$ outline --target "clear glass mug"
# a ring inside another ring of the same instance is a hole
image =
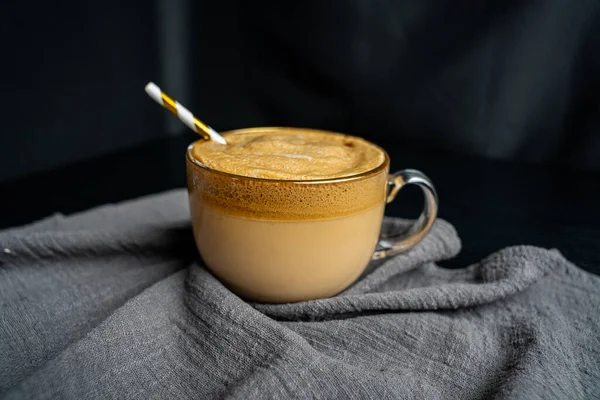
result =
[[[232,291],[249,300],[273,303],[296,302],[333,296],[350,286],[363,272],[371,260],[382,259],[410,249],[425,237],[436,218],[438,201],[433,184],[422,172],[406,169],[389,175],[389,157],[385,151],[376,146],[385,156],[384,162],[372,170],[356,175],[337,178],[306,181],[293,181],[244,177],[210,169],[193,157],[192,148],[203,140],[190,144],[187,152],[186,164],[190,211],[195,240],[202,259],[209,270]],[[422,214],[407,231],[398,236],[380,235],[385,205],[394,199],[402,187],[411,184],[418,185],[423,191],[425,200]],[[297,134],[313,130],[294,128],[248,128],[223,133],[226,137],[230,135],[261,132],[267,134],[286,132]],[[333,135],[339,133],[316,131]]]

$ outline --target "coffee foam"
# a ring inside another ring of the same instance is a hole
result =
[[[375,169],[357,176],[330,180],[310,181],[292,181],[269,179],[257,179],[250,177],[237,176],[212,170],[204,166],[199,165],[193,154],[194,145],[189,147],[187,157],[187,175],[191,206],[196,207],[200,205],[208,206],[224,213],[252,219],[291,221],[332,219],[356,214],[385,203],[387,188],[388,162],[384,152],[384,162]]]
[[[228,144],[224,145],[213,141],[200,141],[195,143],[192,150],[193,157],[201,163],[212,169],[237,175],[260,178],[286,180],[306,180],[327,179],[355,175],[372,170],[384,162],[385,156],[382,150],[363,139],[342,134],[294,128],[286,128],[245,130],[241,133],[225,133]]]

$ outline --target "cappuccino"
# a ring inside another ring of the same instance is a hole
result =
[[[207,267],[232,290],[245,298],[266,302],[292,302],[332,296],[346,288],[363,272],[375,249],[383,216],[387,190],[388,160],[384,151],[362,139],[338,134],[287,128],[263,128],[225,134],[228,146],[204,140],[195,143],[188,149],[188,185],[190,192],[190,206],[196,243]]]

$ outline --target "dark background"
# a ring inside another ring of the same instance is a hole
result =
[[[152,80],[219,130],[265,125],[318,127],[361,135],[384,146],[419,143],[446,151],[523,163],[567,166],[579,169],[600,169],[600,3],[596,0],[493,1],[323,0],[306,1],[182,0],[77,2],[71,1],[4,1],[0,6],[1,89],[0,182],[103,155],[163,136],[181,134],[185,127],[146,98],[143,86]]]

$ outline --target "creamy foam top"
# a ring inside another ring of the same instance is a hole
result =
[[[381,165],[384,161],[385,157],[382,151],[373,145],[362,139],[340,134],[319,132],[288,130],[277,130],[277,132],[266,131],[225,135],[228,144],[224,145],[211,141],[198,141],[193,147],[192,156],[211,169],[243,176],[284,180],[310,180],[342,177],[354,175],[369,171]]]

